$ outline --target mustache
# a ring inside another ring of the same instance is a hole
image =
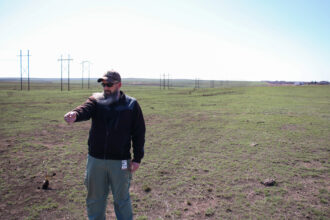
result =
[[[106,90],[103,91],[104,97],[107,98],[111,96],[117,96],[119,93],[119,89],[118,89],[114,91]]]
[[[113,92],[109,91],[104,91],[103,95],[103,99],[99,100],[99,102],[105,105],[108,105],[113,103],[117,101],[119,97],[119,90],[117,90]]]

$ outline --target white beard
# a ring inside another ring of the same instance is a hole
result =
[[[99,103],[105,105],[109,105],[117,101],[118,101],[119,97],[119,89],[118,91],[109,95],[106,95],[104,92],[100,93],[94,93],[93,96],[97,101]]]

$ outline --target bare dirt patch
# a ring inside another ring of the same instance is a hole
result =
[[[286,201],[288,201],[292,203],[291,209],[293,209],[295,213],[299,213],[298,218],[309,218],[313,215],[312,210],[301,210],[301,205],[305,204],[309,204],[312,208],[328,212],[323,203],[329,203],[329,197],[330,187],[328,183],[330,180],[327,176],[323,182],[321,179],[309,177],[302,178],[300,177],[295,177],[289,181],[293,182],[292,186],[288,187],[287,190],[288,193],[285,196]],[[328,193],[322,196],[322,190]],[[322,199],[326,199],[323,202]]]
[[[283,125],[280,129],[282,130],[295,131],[302,131],[306,129],[298,125],[290,124],[285,124],[287,125]]]

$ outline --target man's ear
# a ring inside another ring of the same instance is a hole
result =
[[[122,85],[121,81],[119,84],[118,82],[118,88],[120,89]]]

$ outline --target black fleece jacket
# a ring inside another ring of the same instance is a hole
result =
[[[87,99],[85,103],[72,110],[77,113],[77,117],[76,122],[92,119],[91,128],[89,133],[88,146],[88,151],[90,155],[96,158],[103,159],[124,160],[131,159],[131,152],[130,154],[131,145],[133,145],[134,162],[140,163],[144,155],[145,131],[145,124],[142,111],[136,99],[125,95],[121,90],[120,93],[120,97],[118,101],[111,104],[107,104],[106,101],[101,93],[95,94]]]

